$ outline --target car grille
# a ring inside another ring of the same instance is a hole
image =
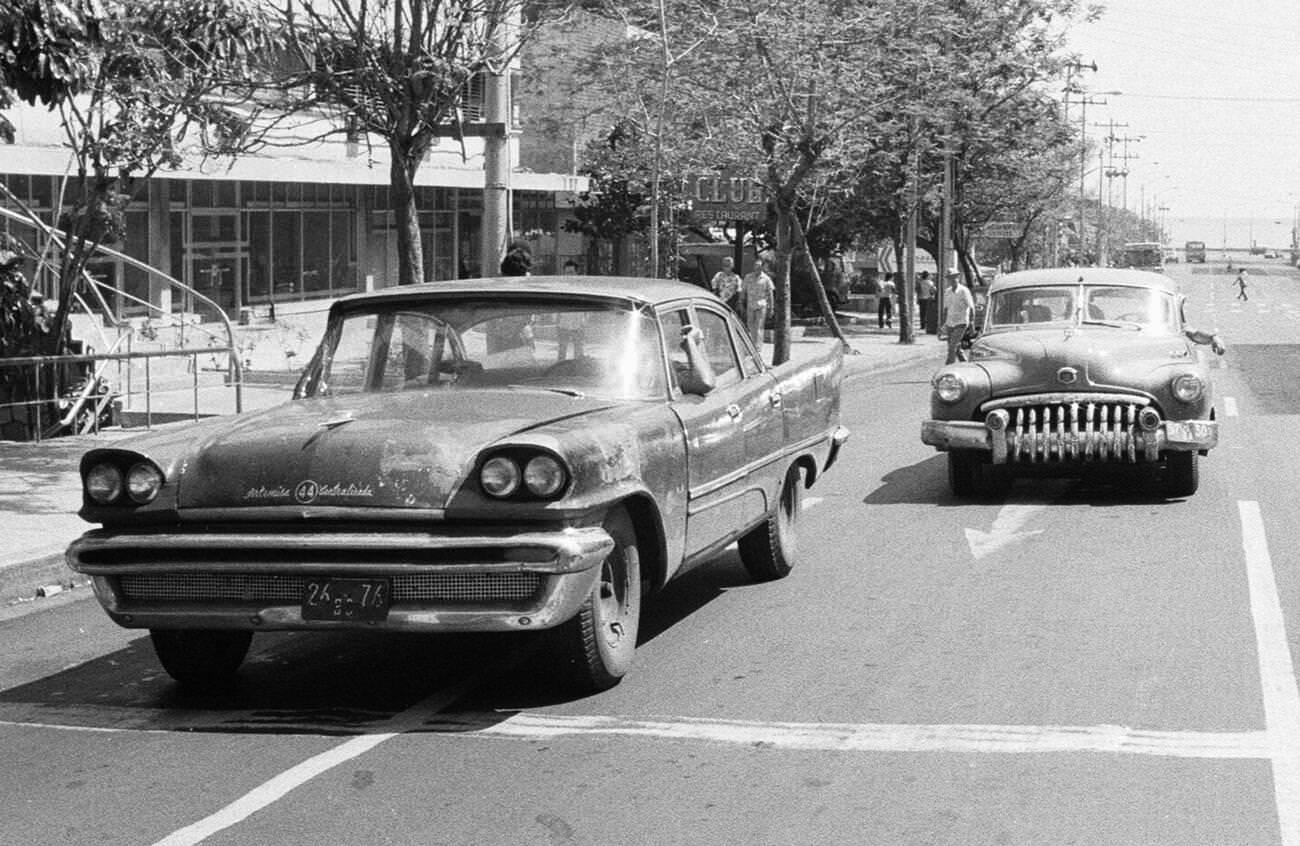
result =
[[[1139,398],[1120,398],[1107,401],[1078,401],[1068,400],[1001,405],[1008,415],[1005,431],[990,431],[995,457],[1002,453],[1006,462],[1037,463],[1090,461],[1132,463],[1156,458],[1151,451],[1157,443],[1155,433],[1144,431],[1139,425],[1139,414],[1149,401]]]
[[[146,573],[119,576],[119,589],[128,600],[176,603],[203,603],[216,601],[291,604],[301,603],[307,577],[251,574],[194,573]],[[541,589],[543,576],[535,573],[439,573],[391,576],[393,603],[468,602],[522,601],[533,597]]]

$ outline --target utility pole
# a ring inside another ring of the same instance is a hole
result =
[[[485,82],[484,100],[485,122],[498,131],[488,132],[484,138],[484,185],[481,242],[481,276],[497,275],[511,233],[510,188],[511,157],[510,152],[511,122],[510,64],[499,58],[493,65]],[[504,20],[498,22],[493,31],[493,52],[498,57],[509,56],[509,38],[513,27]]]
[[[1086,140],[1086,109],[1089,99],[1083,88],[1075,87],[1074,80],[1075,76],[1081,74],[1083,70],[1090,70],[1095,73],[1098,69],[1095,61],[1087,64],[1076,60],[1067,64],[1066,84],[1064,94],[1064,123],[1069,126],[1070,94],[1081,94],[1079,101],[1083,109],[1080,137],[1081,152],[1080,157],[1080,176],[1078,209],[1079,231],[1079,257],[1081,261],[1085,252],[1086,238],[1084,229],[1085,219],[1085,190],[1087,145]],[[944,280],[940,278],[938,287],[942,288]]]
[[[1126,175],[1127,171],[1122,172],[1115,168],[1114,161],[1116,157],[1114,151],[1115,143],[1121,139],[1115,135],[1116,128],[1127,128],[1127,124],[1118,124],[1112,119],[1104,124],[1095,124],[1099,128],[1106,128],[1107,132],[1102,149],[1099,153],[1099,165],[1105,178],[1105,197],[1103,201],[1101,183],[1099,179],[1099,203],[1104,218],[1106,207],[1113,206],[1113,179],[1122,175]],[[1109,263],[1109,235],[1099,229],[1098,236],[1098,250],[1099,262],[1103,267]]]
[[[1128,146],[1130,142],[1139,142],[1146,137],[1139,134],[1139,136],[1125,136],[1116,140],[1123,142],[1123,152],[1120,157],[1123,162],[1119,174],[1122,179],[1122,199],[1123,207],[1127,212],[1127,178],[1129,173],[1128,164],[1128,160],[1141,158],[1138,154],[1129,152]]]
[[[1081,250],[1085,242],[1086,234],[1086,203],[1085,192],[1087,161],[1087,130],[1086,109],[1088,105],[1105,105],[1108,101],[1104,99],[1097,99],[1089,95],[1085,95],[1079,100],[1082,105],[1081,128],[1080,177],[1079,198],[1079,225]],[[1120,93],[1118,92],[1105,92],[1109,93]],[[1099,193],[1099,204],[1101,198]]]

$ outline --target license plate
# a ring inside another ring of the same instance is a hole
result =
[[[390,582],[386,579],[329,579],[309,579],[305,586],[302,601],[302,616],[304,620],[318,620],[378,622],[386,619],[390,601]]]

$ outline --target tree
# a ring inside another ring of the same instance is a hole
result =
[[[423,280],[423,258],[414,187],[417,170],[436,140],[452,132],[470,134],[465,115],[472,83],[494,75],[505,74],[528,32],[520,27],[521,0],[332,0],[328,3],[288,2],[283,21],[289,50],[302,70],[290,80],[305,89],[305,102],[319,106],[332,121],[330,132],[379,138],[390,154],[390,193],[398,234],[399,285]]]
[[[624,65],[617,65],[629,101],[646,105],[626,111],[666,145],[662,153],[680,172],[695,169],[753,173],[762,184],[775,212],[776,289],[774,323],[776,327],[775,362],[789,358],[791,256],[800,242],[794,217],[804,194],[817,189],[825,175],[826,154],[847,139],[875,102],[893,97],[880,83],[889,43],[885,36],[899,4],[805,0],[776,4],[745,0],[698,3],[693,0],[665,0],[666,8],[638,6],[627,16],[660,37],[637,40],[623,48]],[[699,32],[713,32],[708,43],[697,47]],[[650,122],[664,116],[663,129]]]
[[[64,244],[58,255],[58,308],[41,349],[46,354],[62,353],[72,303],[86,285],[86,264],[99,246],[119,242],[124,231],[123,214],[128,200],[156,170],[178,167],[187,144],[206,154],[236,153],[247,141],[253,117],[258,64],[274,46],[273,29],[259,8],[236,0],[85,0],[69,3],[46,0],[0,0],[0,106],[17,101],[58,110],[76,168],[71,199],[58,218]]]

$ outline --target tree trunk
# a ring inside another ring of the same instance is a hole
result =
[[[394,213],[398,239],[398,285],[407,285],[424,281],[422,245],[414,187],[414,178],[418,163],[408,166],[407,161],[409,157],[395,145],[389,147],[392,160],[390,171],[391,201]],[[483,268],[481,276],[495,275],[496,268]]]
[[[774,281],[773,323],[774,331],[774,347],[772,364],[777,365],[789,361],[791,344],[790,337],[791,319],[790,274],[793,249],[792,238],[793,205],[778,195],[777,208],[777,231],[776,246],[777,258],[776,277]]]
[[[792,215],[796,243],[801,252],[805,255],[811,268],[814,281],[814,288],[821,313],[833,336],[837,338],[847,348],[849,343],[844,335],[828,298],[818,269],[808,246],[806,235],[801,222],[797,215]]]

